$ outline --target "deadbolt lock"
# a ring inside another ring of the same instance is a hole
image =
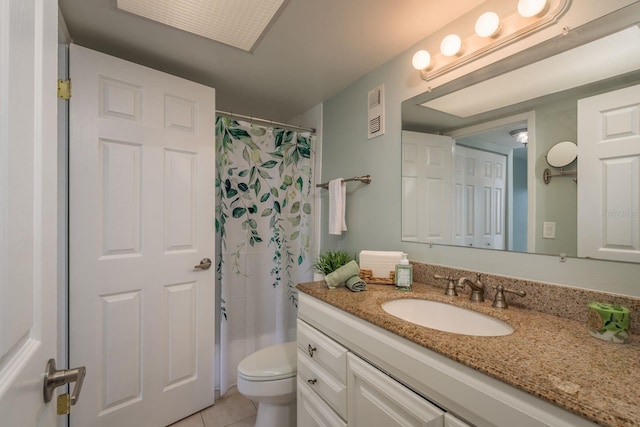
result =
[[[58,395],[57,400],[57,414],[60,415],[66,415],[70,413],[70,402],[69,395],[70,394],[66,393],[64,394]]]

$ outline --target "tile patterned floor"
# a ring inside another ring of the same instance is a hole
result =
[[[170,427],[254,427],[257,410],[257,404],[246,398],[236,391],[231,391],[226,394],[215,401],[215,404],[205,409],[171,425]]]

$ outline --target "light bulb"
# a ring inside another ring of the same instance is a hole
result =
[[[431,68],[432,62],[431,56],[428,51],[424,50],[419,50],[413,55],[412,62],[413,67],[418,70],[422,70]]]
[[[540,16],[545,12],[548,6],[548,0],[519,0],[517,6],[518,12],[521,16],[526,18]]]
[[[486,12],[479,17],[476,22],[475,27],[475,31],[478,36],[483,37],[494,37],[499,33],[500,29],[500,21],[498,15],[494,12]]]
[[[440,46],[441,51],[444,56],[452,56],[461,54],[462,48],[462,43],[461,39],[458,35],[454,34],[450,34],[443,39]]]

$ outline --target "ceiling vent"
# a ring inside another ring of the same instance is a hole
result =
[[[384,85],[381,85],[368,92],[368,139],[370,139],[384,134],[385,130],[385,126],[384,113],[385,109],[384,102]]]

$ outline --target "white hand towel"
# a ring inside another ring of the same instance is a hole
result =
[[[361,269],[368,269],[372,271],[373,277],[380,277],[384,278],[389,277],[389,272],[395,270],[395,265],[399,263],[402,256],[403,252],[399,251],[380,251],[362,250],[359,255],[359,263]]]
[[[345,218],[346,202],[346,183],[340,178],[329,181],[329,234],[336,235],[341,235],[343,231],[347,230]]]
[[[360,252],[360,256],[368,256],[389,258],[393,258],[398,260],[399,261],[400,260],[403,253],[402,251],[383,251],[365,250],[361,250]]]

